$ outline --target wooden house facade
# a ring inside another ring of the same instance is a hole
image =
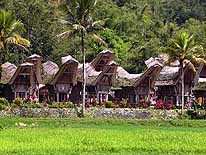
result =
[[[164,66],[159,75],[155,83],[155,87],[157,88],[156,95],[157,95],[157,99],[161,99],[165,102],[172,101],[170,102],[176,103],[177,107],[181,105],[181,90],[182,90],[181,86],[181,82],[180,67],[178,66]],[[185,102],[187,102],[192,92],[192,89],[194,85],[194,83],[196,72],[192,66],[188,63],[184,65],[184,89]]]
[[[85,66],[86,72],[86,99],[91,102],[95,99],[98,103],[101,103],[107,101],[109,98],[111,87],[115,85],[116,79],[116,73],[118,65],[115,61],[114,63],[114,54],[112,51],[106,50],[101,52],[97,55],[97,56],[91,63],[87,63]],[[78,73],[78,77],[79,81],[83,81],[82,77],[83,69],[81,64],[79,67]]]
[[[111,50],[104,50],[98,54],[96,58],[91,62],[85,64],[86,74],[86,100],[90,102],[94,100],[99,103],[102,103],[108,100],[118,100],[127,99],[132,104],[136,104],[139,99],[149,99],[154,96],[165,101],[171,101],[178,104],[176,105],[181,105],[181,77],[179,73],[179,66],[174,64],[170,66],[162,66],[162,63],[159,59],[151,58],[145,62],[147,68],[144,73],[136,74],[130,74],[113,60],[115,55]],[[41,102],[43,101],[50,102],[54,101],[58,102],[71,101],[75,103],[78,101],[82,102],[83,70],[83,65],[70,56],[62,57],[62,64],[59,66],[53,62],[49,61],[42,63],[42,57],[36,54],[26,58],[25,62],[17,67],[14,65],[8,62],[2,65],[2,73],[0,89],[0,97],[5,97],[11,101],[18,97],[27,98],[30,96],[37,96]],[[205,64],[194,64],[195,69],[187,62],[184,67],[185,102],[192,93],[197,97],[203,97],[206,101],[206,68]],[[205,84],[204,87],[193,87],[201,84]]]
[[[150,97],[155,93],[154,86],[156,80],[162,68],[162,64],[159,63],[159,62],[152,58],[152,62],[149,63],[147,67],[148,67],[146,71],[144,73],[138,74],[130,74],[121,67],[118,68],[117,73],[118,71],[118,75],[117,82],[118,80],[119,89],[116,89],[115,92],[115,98],[118,100],[127,99],[130,104],[135,104],[141,99],[149,100]]]

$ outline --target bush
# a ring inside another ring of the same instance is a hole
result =
[[[105,103],[105,107],[108,108],[113,108],[114,106],[112,101],[106,101]]]
[[[146,101],[143,99],[142,99],[138,101],[137,106],[137,107],[142,108],[146,108],[150,107],[151,103],[150,101]]]
[[[66,103],[65,108],[74,108],[74,104],[71,102],[67,102],[67,105]]]
[[[165,109],[170,110],[175,108],[175,106],[172,101],[168,101],[164,106]]]
[[[14,103],[20,107],[23,103],[23,99],[21,98],[16,98],[14,102]]]
[[[9,104],[8,100],[5,98],[0,98],[0,104],[2,104],[8,106]]]
[[[89,101],[86,101],[85,106],[87,108],[89,108],[91,105]]]
[[[0,104],[0,110],[4,110],[8,107],[6,105],[2,104]]]
[[[169,110],[174,109],[175,106],[172,101],[167,101],[169,102],[165,103],[160,99],[161,100],[158,100],[154,106],[154,109],[164,109]]]
[[[120,101],[120,106],[121,108],[125,108],[127,105],[127,100],[126,99],[122,99],[121,103]]]
[[[19,106],[13,103],[11,103],[10,107],[13,109],[20,107]]]
[[[21,107],[26,108],[33,108],[31,103],[27,102],[23,102],[21,105]]]
[[[32,106],[32,108],[42,108],[44,106],[40,103],[35,103],[37,104],[31,104]]]
[[[51,102],[53,103],[49,104],[49,108],[58,108],[58,104],[55,102]]]
[[[154,106],[154,109],[164,109],[164,103],[161,99],[159,100],[158,100]]]

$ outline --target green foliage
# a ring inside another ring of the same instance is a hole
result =
[[[120,103],[120,107],[122,108],[126,108],[127,104],[127,100],[126,99],[122,99],[122,101]]]
[[[0,104],[0,110],[4,110],[8,107],[6,105],[2,104]]]
[[[106,108],[113,108],[114,106],[113,102],[111,101],[107,101],[104,103]]]
[[[0,104],[8,106],[9,104],[8,100],[5,98],[0,98]]]
[[[23,61],[28,54],[33,53],[37,53],[43,56],[44,60],[52,60],[59,64],[60,64],[60,57],[70,54],[81,62],[82,61],[82,57],[79,34],[80,30],[88,31],[85,34],[85,41],[86,61],[91,61],[100,51],[106,48],[89,32],[93,32],[107,43],[109,49],[115,52],[115,60],[123,67],[131,73],[139,73],[145,70],[146,67],[144,61],[150,57],[154,57],[167,50],[171,46],[171,42],[175,37],[177,35],[184,31],[189,34],[193,34],[195,43],[206,48],[206,15],[205,2],[201,0],[197,1],[196,0],[180,1],[172,0],[168,1],[162,0],[114,0],[98,1],[93,10],[93,4],[91,9],[87,9],[90,3],[94,4],[94,0],[90,1],[78,0],[79,6],[75,7],[77,3],[71,3],[74,1],[58,1],[32,0],[1,0],[0,5],[1,9],[8,10],[20,20],[24,25],[26,30],[21,33],[23,37],[28,39],[31,43],[30,52],[27,52],[18,47],[8,47],[9,52],[6,59],[17,64]],[[71,35],[67,36],[71,39],[63,39],[61,42],[54,38],[56,35],[63,32],[74,29],[76,36]],[[83,13],[85,14],[84,19],[88,22],[82,22]],[[74,24],[81,25],[75,29]],[[94,21],[98,21],[95,25],[91,26]],[[63,3],[67,2],[67,8]],[[85,5],[86,7],[81,7]],[[82,8],[82,10],[77,10]]]
[[[65,108],[74,108],[74,104],[71,102],[67,102],[67,105],[66,103]]]
[[[14,102],[14,104],[18,105],[20,107],[23,103],[23,99],[21,98],[16,98]]]
[[[15,109],[20,107],[16,104],[14,103],[11,103],[10,106],[11,109]],[[21,104],[21,106],[22,106],[22,105]]]
[[[49,108],[62,108],[60,109],[64,108],[64,104],[63,103],[51,102],[53,103],[49,104]]]

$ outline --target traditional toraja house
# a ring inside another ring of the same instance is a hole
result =
[[[87,101],[91,101],[90,102],[94,99],[99,103],[103,102],[107,100],[108,100],[110,93],[111,87],[115,85],[116,77],[117,66],[118,66],[116,62],[112,61],[114,60],[114,54],[113,52],[108,50],[103,50],[105,51],[100,52],[97,56],[91,63],[87,63],[85,66],[86,72],[86,95]],[[83,81],[82,76],[83,71],[82,70],[82,64],[79,65],[78,75],[78,79],[81,83]]]
[[[16,70],[14,74],[8,83],[11,87],[12,92],[14,95],[14,99],[18,97],[23,98],[28,98],[28,97],[33,95],[39,97],[39,86],[42,81],[41,78],[41,73],[40,68],[41,70],[41,65],[42,57],[36,54],[34,54],[26,59],[26,62],[20,65]]]
[[[53,62],[49,61],[43,63],[42,68],[42,72],[43,84],[40,90],[40,100],[53,101],[60,102],[67,101],[71,99],[73,101],[71,98],[72,98],[72,89],[77,83],[77,75],[78,61],[73,58],[69,55],[70,56],[62,57],[62,63],[60,67],[56,66],[58,65]]]
[[[165,102],[170,100],[179,105],[181,104],[181,87],[179,69],[178,65],[174,64],[170,66],[164,66],[162,69],[161,60],[152,58],[146,61],[147,68],[145,72],[140,74],[130,74],[116,63],[114,60],[114,53],[108,50],[104,50],[98,54],[96,58],[91,62],[85,64],[86,72],[86,99],[91,102],[94,98],[99,103],[104,102],[107,100],[119,100],[126,99],[131,103],[136,103],[140,99],[148,99],[149,97],[157,95],[158,99],[163,99]],[[5,97],[11,101],[17,97],[26,98],[32,95],[37,96],[42,101],[52,101],[61,102],[69,100],[73,102],[80,101],[82,100],[82,64],[79,64],[75,59],[70,56],[62,57],[62,63],[59,68],[54,62],[48,61],[42,64],[42,57],[35,54],[26,59],[25,63],[22,64],[17,67],[14,65],[8,62],[2,65],[3,72],[2,72],[0,92],[1,97]],[[191,67],[189,63],[184,66],[185,96],[190,96],[193,86],[196,86],[193,90],[193,92],[197,98],[202,97],[202,101],[206,96],[206,68],[205,64],[194,64],[195,68]]]
[[[41,68],[42,68],[42,83],[40,86],[39,94],[40,92],[39,100],[42,101],[51,101],[55,100],[55,98],[53,86],[50,85],[50,83],[56,74],[58,72],[59,68],[57,64],[51,61],[46,61],[48,62],[43,63]]]
[[[200,62],[193,62],[194,65],[197,72],[197,75],[196,73],[194,84],[195,82],[194,86],[195,85],[193,89],[193,93],[198,100],[199,104],[201,104],[205,103],[206,99],[206,66],[205,62],[204,62],[198,61]]]
[[[126,99],[132,104],[136,104],[139,99],[149,99],[149,97],[155,93],[154,91],[154,87],[155,81],[160,72],[162,68],[162,64],[161,64],[157,61],[155,59],[151,58],[150,60],[145,62],[148,68],[147,69],[144,73],[138,74],[130,74],[121,67],[118,67],[117,71],[118,75],[117,82],[119,87],[120,88],[115,90],[115,98],[119,100]]]
[[[50,83],[53,87],[54,88],[54,92],[56,95],[55,97],[57,102],[61,102],[66,101],[70,98],[70,95],[72,91],[73,85],[74,87],[77,83],[77,77],[78,61],[73,58],[70,56],[65,56],[67,57],[62,57],[62,64],[59,69],[59,70],[55,75],[53,79],[52,79]]]
[[[164,66],[159,75],[156,82],[155,81],[155,85],[157,88],[157,95],[158,99],[162,99],[164,102],[171,101],[174,103],[178,104],[176,105],[181,105],[181,81],[180,68],[178,62],[177,64],[173,64],[173,66]],[[190,65],[190,63],[186,63],[184,66],[184,85],[185,89],[184,90],[185,98],[185,102],[188,100],[190,95],[191,95],[192,91],[191,92],[193,85],[194,87],[194,81],[196,73],[196,72],[193,66]]]
[[[5,63],[1,66],[2,68],[1,86],[0,93],[0,97],[5,97],[10,100],[12,100],[14,97],[13,93],[12,93],[10,85],[8,84],[11,79],[16,71],[17,67],[15,65],[8,62]]]

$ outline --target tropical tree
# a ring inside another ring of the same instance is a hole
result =
[[[64,0],[64,6],[66,6],[66,20],[61,19],[61,22],[68,25],[68,30],[62,33],[57,35],[57,38],[70,38],[76,35],[80,36],[81,42],[82,43],[80,43],[83,61],[83,88],[82,105],[82,109],[81,113],[82,117],[83,117],[85,105],[85,99],[86,85],[86,81],[85,62],[85,39],[86,35],[90,36],[94,38],[99,42],[102,44],[106,45],[106,43],[97,35],[93,32],[101,27],[103,21],[102,20],[94,21],[92,17],[93,12],[97,2],[97,0]]]
[[[200,55],[203,54],[203,50],[202,46],[198,45],[196,45],[194,39],[193,35],[190,35],[186,32],[181,32],[179,36],[178,34],[174,40],[173,38],[167,50],[167,52],[169,56],[169,62],[174,62],[172,61],[178,60],[180,64],[180,68],[181,84],[181,93],[182,111],[183,114],[184,110],[184,73],[183,68],[184,70],[184,65],[190,63],[188,64],[193,66],[191,67],[194,67],[192,63],[189,61],[200,61],[202,60],[205,64],[205,61],[199,58],[196,58]]]
[[[27,39],[23,38],[20,34],[24,31],[24,26],[22,22],[18,20],[16,20],[14,16],[9,12],[4,10],[0,10],[0,80],[2,75],[2,70],[1,66],[5,61],[9,51],[8,49],[10,45],[13,45],[21,47],[25,49],[27,48],[25,47],[30,45],[30,43]]]

